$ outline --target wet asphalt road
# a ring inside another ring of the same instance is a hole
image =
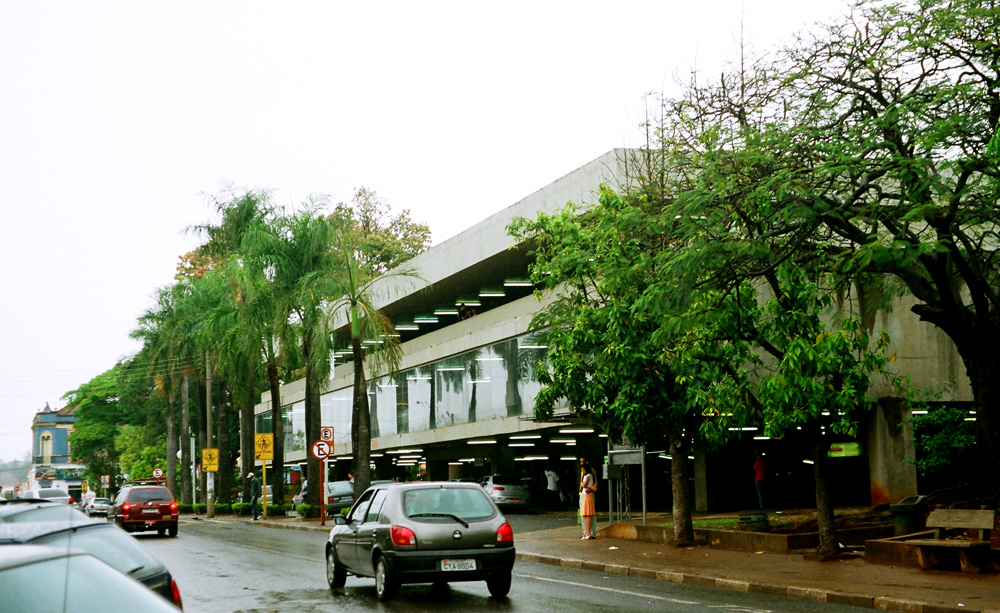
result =
[[[395,600],[385,604],[377,602],[373,579],[349,577],[344,589],[331,591],[326,585],[323,552],[325,534],[295,530],[265,529],[222,518],[182,523],[178,538],[159,538],[154,534],[136,534],[137,539],[171,570],[180,587],[185,610],[189,613],[232,611],[259,612],[381,611],[432,612],[507,611],[557,613],[635,611],[691,613],[709,611],[738,613],[807,612],[845,613],[862,609],[728,591],[523,562],[516,562],[510,595],[503,599],[490,598],[485,582],[454,583],[444,590],[427,585],[402,586]],[[526,515],[507,515],[519,533],[565,525],[576,518]]]

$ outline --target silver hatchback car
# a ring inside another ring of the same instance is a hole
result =
[[[515,556],[512,528],[484,490],[476,484],[449,482],[414,483],[374,485],[361,495],[346,517],[336,516],[326,546],[326,574],[331,589],[343,588],[347,574],[375,578],[376,593],[381,602],[392,598],[400,584],[485,580],[492,597],[504,597],[509,592]]]
[[[480,479],[479,483],[496,504],[502,508],[528,508],[531,504],[531,495],[528,485],[520,478],[507,475],[490,475]]]

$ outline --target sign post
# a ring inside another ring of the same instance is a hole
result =
[[[266,470],[267,460],[273,460],[273,434],[269,433],[255,434],[254,442],[255,450],[254,456],[255,460],[261,460],[262,464],[262,487],[263,509],[263,518],[267,520],[267,494],[266,490],[267,484]]]
[[[325,515],[326,497],[324,481],[325,477],[325,460],[330,454],[332,445],[324,440],[319,440],[313,444],[311,450],[314,457],[320,461],[320,477],[319,481],[320,505],[320,515],[321,525],[325,526]]]

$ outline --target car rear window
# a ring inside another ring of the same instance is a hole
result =
[[[39,498],[64,498],[69,497],[67,493],[61,490],[55,489],[44,489],[39,491]]]
[[[45,503],[35,503],[39,506],[28,508],[0,516],[0,523],[11,523],[49,521],[91,521],[87,516],[68,505]]]
[[[329,495],[336,496],[353,495],[353,483],[346,481],[342,481],[338,482],[331,482],[329,485]]]
[[[453,515],[467,521],[483,520],[494,516],[495,512],[490,500],[481,489],[467,488],[420,488],[405,491],[403,495],[403,505],[404,513],[408,516],[423,514],[442,514]],[[435,518],[425,518],[430,521]]]
[[[512,486],[524,486],[524,484],[519,478],[508,476],[497,475],[493,477],[493,484],[497,485]]]
[[[168,501],[172,501],[173,498],[168,489],[161,487],[153,487],[147,488],[133,487],[128,495],[128,501],[133,502]]]
[[[80,527],[72,530],[64,530],[33,539],[30,543],[80,549],[87,552],[123,573],[140,576],[150,575],[152,571],[159,570],[162,566],[156,559],[152,557],[138,541],[110,524],[100,524]]]

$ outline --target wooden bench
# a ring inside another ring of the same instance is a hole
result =
[[[926,524],[928,528],[935,528],[935,538],[906,540],[907,544],[916,547],[919,565],[925,569],[935,567],[937,560],[934,550],[946,550],[957,551],[962,572],[977,573],[981,571],[982,563],[991,546],[990,532],[994,526],[994,510],[946,509],[934,509],[928,517]],[[978,530],[977,538],[971,539],[946,538],[945,530]]]

